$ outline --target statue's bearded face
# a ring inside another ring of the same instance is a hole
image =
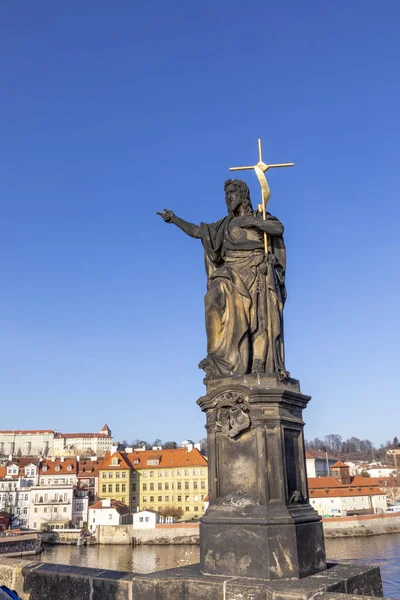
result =
[[[241,196],[239,191],[235,185],[228,185],[225,191],[226,193],[226,201],[229,212],[234,213],[241,204],[242,201]]]

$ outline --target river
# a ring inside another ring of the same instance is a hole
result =
[[[59,545],[61,546],[48,546],[38,559],[47,562],[75,565],[141,573],[147,573],[195,563],[199,562],[199,546],[193,546],[87,546],[80,547]],[[326,540],[327,560],[375,565],[380,566],[384,587],[384,596],[393,598],[400,597],[400,534],[390,534],[378,536],[367,537],[332,539]]]

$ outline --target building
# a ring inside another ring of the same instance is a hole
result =
[[[396,474],[396,471],[391,467],[377,465],[371,467],[367,469],[366,470],[370,477],[375,478],[386,478]]]
[[[112,454],[107,454],[104,459],[98,470],[98,494],[101,499],[115,500],[129,507],[131,503],[133,468],[126,452],[119,451]]]
[[[36,456],[46,456],[53,453],[53,447],[55,432],[50,430],[6,430],[0,431],[0,455],[7,455]]]
[[[371,485],[369,478],[353,478],[350,477],[348,465],[338,460],[331,468],[333,476],[324,477],[308,478],[309,496],[311,506],[322,516],[328,517],[335,516],[345,516],[380,513],[384,512],[387,507],[387,502],[386,495],[378,485]],[[359,479],[364,481],[358,482]]]
[[[133,513],[133,529],[155,529],[156,525],[160,522],[160,516],[157,512],[149,510],[145,510]]]
[[[327,452],[322,451],[306,450],[306,465],[307,477],[325,477],[330,475],[330,467],[337,462],[337,458],[329,456]]]
[[[136,451],[126,454],[133,468],[131,494],[131,504],[133,512],[145,510],[155,511],[167,516],[173,516],[187,520],[198,518],[203,514],[204,500],[208,492],[208,462],[198,449],[191,444],[183,448],[163,450]]]
[[[93,533],[98,525],[119,525],[131,522],[131,518],[130,511],[127,505],[115,500],[107,499],[102,499],[89,507],[88,528]]]
[[[9,516],[10,526],[14,527],[27,528],[28,526],[29,509],[31,496],[31,487],[37,483],[39,466],[39,459],[23,458],[18,458],[9,460],[4,467],[0,467],[0,508]]]
[[[77,486],[77,462],[76,458],[53,457],[50,459],[41,460],[39,468],[39,482],[40,486],[45,486],[70,485]]]
[[[98,433],[57,433],[54,438],[54,454],[58,456],[94,456],[105,456],[106,453],[109,452],[113,443],[111,431],[106,423]]]
[[[85,459],[77,458],[77,462],[78,470],[77,475],[78,487],[82,490],[87,490],[88,492],[90,503],[98,499],[98,487],[99,479],[98,475],[100,466],[103,464],[103,460],[99,459],[96,457],[92,457]]]
[[[39,486],[34,486],[31,490],[31,500],[29,514],[29,528],[34,530],[53,529],[67,529],[72,527],[72,512],[74,493],[74,488],[73,484]]]
[[[400,476],[375,478],[369,477],[356,476],[353,480],[353,485],[364,485],[377,486],[382,489],[386,496],[387,500],[390,504],[395,504],[400,503]]]

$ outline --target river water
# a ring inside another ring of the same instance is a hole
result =
[[[141,573],[147,573],[191,564],[199,562],[199,546],[82,546],[61,546],[48,546],[38,559],[45,562],[59,563]],[[385,597],[400,598],[400,534],[387,534],[382,536],[332,539],[326,540],[327,560],[375,565],[380,566],[384,587],[384,593]]]

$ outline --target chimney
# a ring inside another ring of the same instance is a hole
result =
[[[111,506],[111,499],[109,498],[105,499],[102,499],[102,507],[104,508],[108,508],[106,507],[110,508]]]
[[[193,443],[188,443],[187,446],[187,452],[191,452],[192,451],[194,447]]]
[[[63,463],[64,461],[64,457],[62,457],[64,456],[60,457],[60,462]]]
[[[51,458],[51,462],[55,462],[56,458],[57,457],[53,456]]]

